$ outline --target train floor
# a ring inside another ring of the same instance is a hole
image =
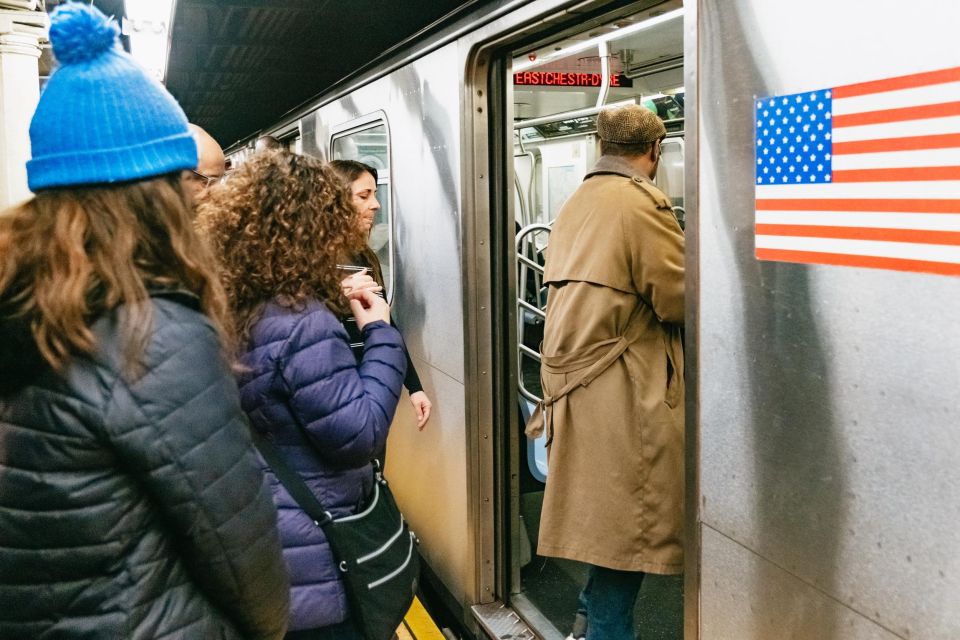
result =
[[[526,596],[554,626],[564,634],[569,633],[577,610],[579,593],[586,580],[587,566],[576,562],[533,555],[530,561],[521,569],[521,585]],[[682,640],[683,636],[683,576],[660,576],[651,574],[645,577],[635,608],[636,637],[640,640]],[[531,537],[531,547],[535,549],[540,507],[542,503],[542,492],[531,492],[522,495],[521,506],[528,533]]]
[[[521,571],[526,595],[555,626],[565,634],[569,632],[577,606],[577,596],[586,578],[586,568],[581,566],[568,567],[576,563],[536,556],[530,564]],[[645,579],[635,607],[635,627],[637,640],[683,640],[682,576],[663,576],[649,575]],[[573,579],[572,575],[577,575],[579,579]]]

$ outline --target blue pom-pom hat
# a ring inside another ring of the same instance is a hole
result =
[[[69,2],[57,8],[51,16],[50,39],[59,65],[48,81],[30,125],[32,158],[27,164],[29,188],[34,192],[49,188],[139,180],[197,167],[197,149],[184,113],[173,97],[157,80],[149,76],[118,44],[119,29],[116,23],[93,6]]]

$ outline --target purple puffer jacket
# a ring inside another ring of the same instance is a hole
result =
[[[379,320],[363,327],[364,353],[359,366],[348,344],[347,333],[335,315],[323,304],[311,300],[303,311],[293,311],[270,303],[252,330],[249,351],[239,359],[245,370],[239,376],[241,403],[256,428],[269,434],[284,459],[298,472],[334,517],[352,514],[372,489],[373,478],[370,460],[383,450],[402,386],[407,364],[401,336],[395,328]],[[265,464],[261,461],[271,485],[291,586],[291,612],[289,631],[318,628],[341,622],[348,617],[346,597],[331,551],[321,529],[301,510]],[[297,419],[308,430],[316,446],[307,450],[295,436]]]

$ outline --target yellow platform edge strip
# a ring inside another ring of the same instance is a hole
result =
[[[410,632],[407,628],[406,623],[401,623],[396,632],[395,640],[415,640],[414,636]]]
[[[446,640],[418,598],[415,597],[413,602],[404,619],[404,624],[397,630],[397,635],[400,640]]]

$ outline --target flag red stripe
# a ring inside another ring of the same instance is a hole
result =
[[[960,81],[960,67],[945,69],[873,81],[842,86],[832,90],[832,97],[836,99],[853,97],[889,91],[899,90],[944,83]]]
[[[899,182],[922,181],[945,181],[960,180],[960,166],[943,166],[939,167],[918,167],[871,169],[843,170],[834,171],[832,175],[832,182],[837,183],[870,182]]]
[[[960,213],[960,199],[756,199],[756,209],[767,211],[827,211],[850,212],[912,213]]]
[[[960,134],[941,134],[935,135],[867,140],[845,142],[834,142],[832,146],[833,155],[887,152],[910,151],[919,150],[953,148],[960,147]]]
[[[838,115],[833,115],[833,128],[837,128],[875,124],[946,117],[960,115],[960,101],[889,109]]]
[[[824,238],[858,240],[960,246],[960,232],[952,231],[851,227],[818,225],[758,224],[756,226],[756,235]]]
[[[816,252],[757,248],[756,257],[760,260],[814,264],[874,268],[909,272],[945,275],[960,276],[960,264],[882,257],[839,254]]]

